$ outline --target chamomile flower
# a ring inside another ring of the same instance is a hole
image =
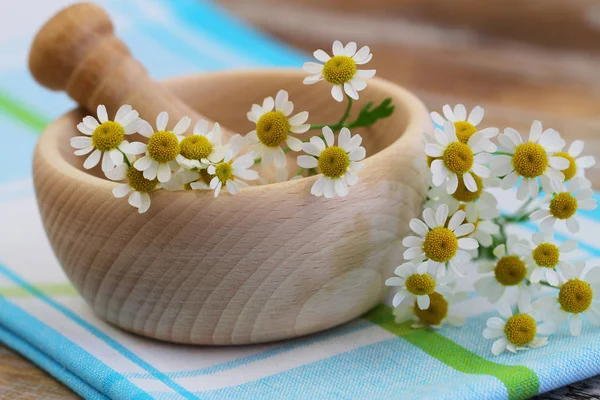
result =
[[[105,105],[98,105],[97,110],[98,120],[92,116],[87,116],[77,125],[77,129],[86,136],[80,136],[72,137],[70,141],[72,147],[78,149],[73,153],[79,156],[91,153],[86,159],[83,165],[85,169],[90,169],[94,167],[102,160],[102,171],[106,172],[124,163],[124,154],[130,154],[135,150],[130,148],[128,143],[125,139],[125,135],[129,135],[138,132],[140,119],[137,111],[133,110],[131,106],[127,105],[121,106],[117,112],[114,121],[109,121]]]
[[[580,140],[574,140],[569,147],[567,152],[559,151],[554,156],[566,158],[569,162],[569,167],[561,171],[564,175],[565,181],[568,181],[576,176],[585,177],[585,169],[593,167],[596,163],[594,156],[585,156],[579,157],[583,151],[584,147],[584,142]]]
[[[209,164],[222,160],[224,156],[225,150],[221,140],[221,131],[219,123],[214,123],[212,129],[208,130],[208,121],[203,120],[199,120],[193,128],[193,134],[182,139],[179,145],[179,153],[176,158],[177,162],[182,166],[189,169],[194,168],[200,169],[207,168]]]
[[[553,243],[550,235],[545,235],[540,233],[536,233],[531,236],[535,247],[521,246],[517,250],[519,254],[525,257],[526,264],[532,268],[530,279],[531,283],[538,283],[544,278],[551,286],[557,286],[561,277],[572,276],[574,266],[571,262],[565,259],[564,254],[576,250],[577,246],[577,241],[573,240],[569,240],[557,245]]]
[[[596,326],[600,326],[600,270],[597,266],[585,272],[585,262],[578,262],[572,275],[567,276],[568,280],[560,285],[558,293],[550,296],[545,296],[539,299],[534,302],[534,307],[538,309],[538,316],[544,322],[543,326],[553,334],[558,328],[569,321],[569,328],[572,335],[577,336],[581,335],[582,325],[582,317],[584,317],[591,323]]]
[[[178,170],[180,165],[177,160],[180,152],[180,143],[183,139],[182,135],[189,127],[192,120],[188,117],[183,117],[175,126],[171,132],[166,130],[169,117],[167,112],[161,112],[157,117],[156,124],[157,129],[156,133],[148,122],[144,121],[140,126],[139,133],[148,138],[148,143],[144,144],[139,142],[130,144],[132,148],[135,145],[136,150],[143,150],[146,154],[135,162],[134,166],[137,170],[142,171],[145,178],[151,180],[158,178],[159,182],[164,183],[170,180],[172,172]]]
[[[484,262],[480,264],[478,268],[479,272],[485,275],[475,282],[474,286],[476,290],[481,296],[485,297],[493,304],[497,303],[508,289],[513,288],[517,288],[517,292],[526,291],[531,291],[530,287],[525,280],[528,271],[527,266],[522,256],[517,253],[518,246],[527,246],[527,242],[519,239],[513,235],[509,235],[506,244],[500,244],[494,248],[493,253],[496,259],[490,262]]]
[[[552,233],[557,220],[564,220],[567,228],[572,233],[579,233],[579,223],[575,215],[578,209],[589,210],[594,210],[597,206],[597,201],[593,197],[593,191],[590,187],[589,182],[578,177],[568,182],[568,185],[556,181],[552,185],[554,189],[547,209],[539,209],[533,212],[530,216],[530,220],[540,220],[540,230],[544,233]]]
[[[300,151],[302,147],[302,141],[288,134],[301,134],[309,130],[311,124],[305,124],[309,115],[305,110],[291,117],[294,107],[293,103],[288,100],[288,92],[282,89],[276,94],[275,102],[272,97],[265,98],[262,105],[254,104],[247,114],[248,119],[256,124],[256,129],[248,134],[247,139],[256,156],[262,158],[261,163],[263,167],[267,167],[274,163],[277,168],[284,168],[286,164],[286,157],[281,145],[286,144],[292,151]]]
[[[436,208],[442,204],[447,204],[449,208],[449,213],[452,214],[459,210],[464,210],[466,214],[466,221],[473,224],[476,228],[467,236],[475,238],[482,246],[487,247],[491,246],[493,240],[492,235],[499,234],[499,226],[492,220],[499,216],[500,212],[497,206],[497,200],[494,195],[486,191],[479,190],[474,193],[467,190],[463,183],[459,183],[458,189],[454,194],[450,195],[444,189],[437,187],[430,188],[428,195],[429,200],[426,202],[426,206]],[[456,199],[459,198],[470,201],[468,202],[463,202]],[[481,179],[474,175],[475,180],[481,182]]]
[[[490,171],[486,165],[492,156],[483,150],[483,144],[487,139],[480,133],[473,134],[466,143],[462,143],[457,137],[455,127],[452,122],[447,121],[444,125],[443,132],[439,129],[435,129],[436,143],[426,143],[425,151],[428,156],[437,158],[431,162],[432,181],[435,187],[445,185],[448,193],[453,195],[456,191],[461,180],[469,192],[476,192],[480,189],[473,175],[483,178],[490,177]]]
[[[519,132],[511,128],[506,128],[503,134],[499,135],[498,140],[508,155],[497,155],[492,158],[490,165],[494,175],[503,177],[500,185],[502,189],[507,190],[515,186],[521,177],[523,178],[517,192],[517,198],[524,201],[528,195],[535,199],[539,193],[539,187],[537,179],[539,178],[543,189],[548,193],[552,192],[551,180],[564,181],[564,174],[560,171],[569,168],[569,161],[565,158],[556,156],[556,152],[561,151],[565,144],[559,133],[549,128],[542,132],[542,124],[538,121],[533,121],[530,131],[528,141],[524,143]]]
[[[359,97],[358,92],[366,88],[366,80],[373,77],[377,71],[373,70],[358,70],[356,65],[362,65],[367,63],[371,60],[372,55],[368,46],[363,46],[358,52],[356,42],[350,42],[344,47],[341,42],[336,40],[333,44],[333,57],[331,57],[324,51],[320,49],[314,52],[314,57],[323,64],[312,62],[306,62],[303,66],[303,70],[312,75],[304,79],[304,84],[314,84],[324,79],[333,85],[331,93],[334,99],[339,102],[343,102],[344,92],[351,98],[357,100]]]
[[[318,168],[322,175],[312,186],[311,193],[316,196],[323,196],[328,199],[336,196],[345,197],[349,191],[348,186],[355,185],[358,181],[358,173],[363,166],[361,160],[365,159],[366,152],[364,147],[360,146],[363,138],[359,135],[352,136],[349,128],[342,128],[339,134],[337,146],[335,143],[335,138],[332,130],[327,126],[322,129],[325,142],[319,137],[313,136],[309,142],[302,143],[302,149],[310,155],[302,155],[297,158],[298,165],[303,168]]]
[[[396,307],[402,302],[411,303],[416,303],[420,310],[426,310],[429,306],[431,301],[430,297],[435,292],[444,295],[449,295],[452,291],[451,285],[447,285],[452,282],[444,277],[437,278],[427,273],[427,263],[422,263],[418,266],[411,263],[405,263],[396,268],[395,273],[398,276],[387,279],[385,283],[388,286],[398,287],[398,291],[393,299],[393,306]]]
[[[448,206],[442,203],[435,212],[430,208],[425,209],[423,213],[424,222],[416,218],[411,219],[409,224],[410,229],[419,236],[409,236],[403,239],[402,243],[407,249],[403,255],[406,260],[416,264],[426,259],[431,270],[435,270],[438,277],[445,275],[447,264],[459,276],[464,276],[471,258],[468,251],[478,249],[478,244],[475,239],[461,237],[471,233],[474,229],[474,225],[469,223],[463,224],[465,212],[460,210],[453,214],[448,222]]]
[[[235,135],[231,140],[223,159],[207,168],[207,173],[212,177],[209,183],[209,187],[214,190],[214,197],[218,197],[222,187],[225,186],[231,195],[236,195],[241,187],[248,186],[243,180],[255,180],[259,178],[258,172],[250,169],[254,163],[254,159],[252,154],[247,154],[237,157],[243,146],[245,140],[239,135]]]
[[[145,178],[142,172],[133,167],[130,167],[125,164],[121,164],[112,170],[106,172],[106,176],[110,179],[116,181],[121,181],[126,180],[126,183],[120,184],[112,190],[114,198],[121,198],[129,195],[128,200],[130,205],[137,208],[140,214],[144,213],[149,209],[151,202],[150,193],[159,188],[159,183],[156,178],[151,180]]]
[[[496,151],[496,146],[490,140],[498,135],[499,129],[491,127],[479,130],[477,128],[484,116],[484,109],[479,106],[474,107],[467,117],[467,110],[463,104],[456,104],[453,111],[450,105],[444,105],[442,109],[444,116],[436,112],[431,112],[431,117],[436,126],[443,127],[448,120],[453,123],[456,131],[456,135],[461,142],[466,144],[472,135],[478,132],[486,139],[484,149],[487,153]]]
[[[419,308],[416,301],[411,305],[404,303],[399,304],[393,311],[396,323],[402,323],[413,320],[411,328],[419,329],[427,326],[436,329],[440,329],[445,323],[456,327],[464,325],[465,319],[455,305],[469,298],[466,292],[459,292],[447,297],[437,292],[435,292],[429,295],[430,300],[430,304],[428,308],[424,310]]]
[[[534,311],[529,300],[529,296],[522,294],[519,298],[519,313],[513,314],[512,310],[508,303],[502,301],[498,305],[498,310],[502,318],[498,317],[493,317],[488,319],[486,324],[487,326],[483,332],[484,339],[496,339],[492,345],[491,352],[496,356],[507,350],[513,353],[522,350],[542,347],[548,343],[547,337],[538,336],[538,334],[548,334],[550,333],[538,327],[536,319],[534,317]]]

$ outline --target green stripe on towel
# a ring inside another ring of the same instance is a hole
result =
[[[447,338],[431,330],[421,329],[417,330],[410,328],[410,323],[399,324],[395,323],[391,307],[384,305],[381,305],[362,317],[403,339],[455,370],[468,374],[489,375],[498,379],[506,386],[509,400],[525,399],[538,394],[540,386],[538,376],[530,369],[523,366],[511,366],[492,362],[470,351]]]
[[[74,296],[79,294],[70,283],[59,283],[55,284],[44,284],[32,285],[38,290],[49,296]],[[0,296],[11,297],[31,297],[35,296],[31,292],[20,286],[13,286],[9,287],[0,287]]]
[[[40,133],[49,122],[46,118],[41,115],[21,101],[14,98],[5,92],[0,91],[0,111],[13,118],[23,123],[37,132]]]

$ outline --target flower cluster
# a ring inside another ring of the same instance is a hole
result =
[[[564,151],[566,143],[557,131],[543,128],[539,121],[534,121],[526,138],[514,129],[481,128],[485,110],[477,106],[469,114],[463,105],[443,106],[443,115],[433,112],[434,133],[423,135],[426,158],[418,160],[417,164],[430,186],[422,219],[411,219],[409,226],[414,234],[403,239],[405,261],[385,283],[398,289],[392,301],[397,323],[413,320],[415,327],[430,326],[436,328],[446,322],[454,326],[465,322],[454,306],[458,299],[466,299],[466,294],[455,289],[467,275],[473,279],[476,292],[498,308],[500,316],[490,318],[483,332],[484,338],[493,339],[492,353],[496,355],[506,350],[513,352],[544,346],[559,327],[569,321],[570,332],[576,337],[582,331],[582,317],[594,325],[600,325],[600,268],[586,268],[584,261],[574,262],[570,256],[578,248],[575,239],[557,243],[553,238],[555,229],[564,228],[574,235],[581,230],[576,211],[596,209],[590,182],[585,179],[584,170],[596,164],[592,156],[581,156],[584,148],[583,142],[576,140]],[[502,215],[495,194],[501,190],[512,190],[522,205],[515,213]],[[505,232],[510,224],[522,223],[528,220],[539,221],[539,232],[532,234],[529,240]]]
[[[333,57],[318,49],[313,56],[324,64],[306,62],[303,68],[311,75],[304,80],[304,84],[313,84],[323,79],[333,85],[332,96],[338,102],[343,101],[345,92],[348,104],[340,120],[329,124],[308,124],[309,113],[305,111],[294,113],[294,106],[286,90],[277,91],[275,98],[267,97],[259,104],[252,105],[246,117],[255,127],[246,136],[233,135],[226,144],[219,124],[201,120],[188,132],[192,122],[189,117],[183,117],[172,127],[169,123],[169,116],[165,111],[158,114],[154,127],[127,104],[120,107],[113,120],[109,120],[105,106],[99,104],[96,118],[88,115],[76,126],[84,136],[71,137],[71,144],[77,156],[88,155],[83,165],[88,170],[101,163],[101,169],[108,179],[121,182],[112,192],[116,198],[128,196],[129,203],[143,213],[149,209],[151,202],[150,194],[158,189],[173,190],[213,190],[216,198],[224,187],[233,196],[252,181],[270,183],[252,168],[256,163],[262,168],[261,175],[269,175],[268,168],[275,167],[275,182],[289,179],[287,152],[305,152],[293,158],[299,169],[291,179],[320,174],[312,186],[311,194],[327,198],[348,196],[349,187],[358,183],[358,174],[362,167],[366,152],[360,135],[352,135],[350,129],[370,126],[378,120],[389,116],[394,110],[390,99],[385,99],[374,109],[371,102],[362,108],[354,121],[348,121],[354,100],[358,100],[358,93],[367,87],[366,81],[375,75],[375,70],[359,70],[356,66],[368,63],[372,56],[368,45],[357,50],[357,43],[351,42],[344,46],[337,40],[333,45]],[[133,142],[125,139],[136,133],[145,138],[146,142]],[[305,141],[298,138],[310,130],[320,130],[320,135],[310,135]]]

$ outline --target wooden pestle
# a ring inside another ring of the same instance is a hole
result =
[[[126,45],[114,35],[112,22],[106,12],[98,6],[88,3],[79,3],[66,8],[55,15],[41,28],[34,40],[29,57],[29,68],[35,79],[42,85],[53,90],[64,90],[80,105],[95,115],[96,108],[100,103],[106,106],[111,118],[121,105],[129,104],[153,125],[157,115],[162,111],[168,111],[170,118],[170,128],[183,116],[189,116],[194,122],[203,117],[180,100],[161,84],[152,80],[140,62],[133,58]]]

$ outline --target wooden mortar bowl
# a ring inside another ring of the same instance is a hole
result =
[[[243,189],[235,197],[223,193],[215,200],[212,191],[155,192],[148,212],[141,215],[123,199],[115,199],[110,192],[117,184],[83,169],[83,158],[74,156],[68,138],[79,134],[75,126],[87,112],[72,110],[45,128],[34,155],[34,183],[42,219],[54,252],[75,287],[99,317],[126,330],[149,337],[172,342],[217,345],[258,343],[295,337],[326,329],[360,316],[381,301],[386,293],[384,281],[402,261],[401,238],[407,234],[409,220],[419,214],[427,189],[412,165],[415,158],[422,155],[421,134],[432,129],[427,110],[414,95],[387,81],[373,78],[353,109],[357,112],[367,102],[391,97],[396,108],[392,116],[368,128],[352,131],[361,134],[368,155],[358,183],[345,198],[327,199],[310,195],[310,188],[319,176]],[[166,82],[166,87],[194,109],[239,133],[254,129],[245,116],[251,105],[284,89],[288,90],[296,111],[309,110],[311,123],[336,122],[346,106],[331,99],[329,84],[303,85],[304,72],[279,69],[215,73],[185,77]],[[287,160],[291,171],[296,171],[295,153]]]

